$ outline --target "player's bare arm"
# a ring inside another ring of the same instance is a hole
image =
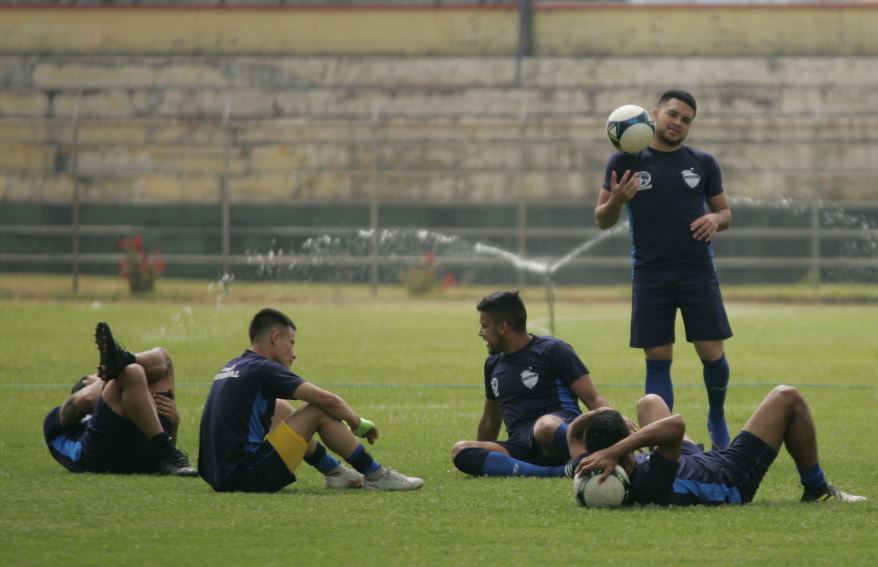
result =
[[[595,409],[609,405],[607,401],[598,391],[588,374],[585,374],[571,384],[571,389],[586,406],[590,410]]]
[[[478,425],[477,436],[477,441],[497,441],[501,427],[502,421],[498,402],[494,400],[487,400],[486,398],[483,414]]]
[[[723,231],[730,227],[732,219],[732,214],[725,192],[708,199],[708,203],[707,201],[710,212],[697,219],[690,224],[690,228],[694,239],[704,241],[711,241],[715,233]]]
[[[346,422],[351,429],[355,431],[361,426],[361,417],[339,396],[323,389],[307,381],[296,388],[295,395],[297,399],[315,405],[337,420]],[[364,435],[368,442],[372,443],[379,437],[378,428],[374,428]]]
[[[630,170],[626,170],[619,180],[615,171],[611,173],[610,191],[599,189],[598,201],[595,211],[595,220],[600,229],[605,230],[612,227],[618,222],[622,207],[636,195],[640,177],[634,175]]]

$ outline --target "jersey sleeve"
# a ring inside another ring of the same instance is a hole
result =
[[[589,373],[587,367],[579,357],[571,346],[565,342],[559,340],[553,347],[551,353],[552,366],[557,378],[562,379],[568,386],[582,376]]]
[[[305,380],[281,365],[272,361],[267,361],[261,374],[268,394],[276,398],[283,399],[295,399],[295,391]]]
[[[484,376],[485,398],[491,400],[496,400],[497,398],[494,394],[493,389],[491,385],[491,381],[494,367],[496,366],[497,356],[492,355],[486,359],[484,367]]]
[[[707,182],[704,187],[704,193],[706,198],[710,198],[723,193],[722,175],[720,165],[714,156],[706,153],[702,155],[704,164],[707,174]]]
[[[623,154],[617,152],[608,159],[605,169],[605,173],[602,188],[610,192],[611,188],[612,171],[617,171],[617,178],[621,172],[619,170],[620,166],[619,162]]]

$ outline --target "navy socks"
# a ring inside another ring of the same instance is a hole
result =
[[[708,425],[713,449],[719,449],[727,447],[730,441],[730,437],[724,415],[724,403],[726,395],[727,385],[729,381],[730,371],[727,360],[724,355],[720,359],[713,361],[702,361],[704,367],[703,372],[703,378],[707,393],[709,407],[708,414]]]
[[[659,395],[665,402],[670,410],[673,410],[674,404],[674,396],[670,370],[671,368],[672,360],[654,360],[646,359],[646,368],[645,393]]]

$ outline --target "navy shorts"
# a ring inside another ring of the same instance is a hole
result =
[[[724,340],[733,336],[722,299],[717,275],[712,263],[704,262],[694,266],[686,266],[656,271],[646,270],[635,270],[633,280],[630,346],[636,348],[649,348],[674,343],[676,315],[678,308],[682,313],[686,334],[686,340],[690,342]]]
[[[684,442],[682,448],[683,459],[690,458],[698,462],[702,473],[697,480],[706,486],[712,485],[724,487],[725,496],[722,501],[700,497],[694,494],[676,493],[674,503],[679,505],[721,503],[746,504],[752,501],[767,471],[777,456],[777,451],[758,437],[746,431],[742,431],[727,448],[703,453],[697,446],[690,442]]]
[[[225,492],[275,492],[291,484],[296,481],[296,475],[289,470],[287,465],[272,445],[265,440],[255,453],[246,459],[244,463],[237,467],[223,487],[216,490]]]
[[[60,408],[53,409],[44,420],[44,435],[51,454],[63,466],[73,472],[103,472],[127,474],[138,473],[153,473],[158,471],[158,460],[151,448],[148,440],[130,420],[115,413],[103,400],[99,399],[93,414],[87,421],[66,429],[61,427],[58,420]],[[166,432],[170,429],[167,419],[160,416],[161,425]]]
[[[539,444],[533,438],[533,423],[531,426],[515,432],[505,441],[497,441],[496,443],[504,447],[512,458],[541,466],[556,466],[565,464],[571,459],[566,445],[557,455],[546,455]],[[560,411],[549,414],[559,416],[567,425],[579,415],[571,412]]]

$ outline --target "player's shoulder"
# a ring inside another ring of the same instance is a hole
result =
[[[682,145],[681,151],[688,157],[705,166],[714,166],[718,165],[718,161],[714,155],[702,149],[686,145]]]

